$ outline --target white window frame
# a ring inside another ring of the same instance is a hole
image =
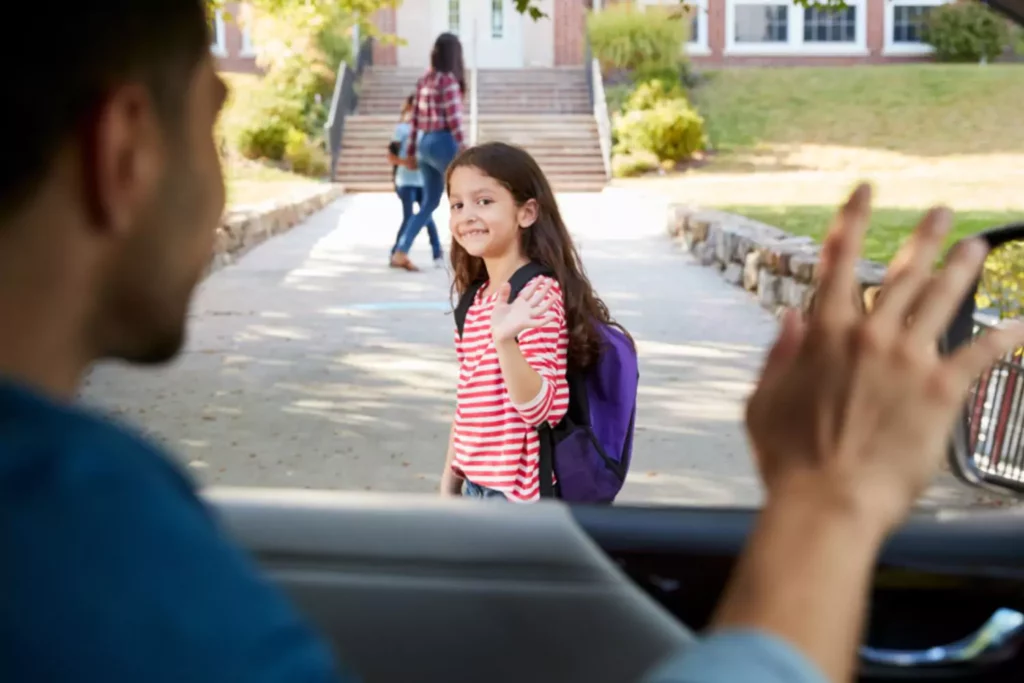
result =
[[[210,49],[213,55],[223,58],[228,57],[226,42],[225,21],[224,23],[223,11],[218,9],[215,14],[214,21],[214,34],[215,42],[211,43]]]
[[[804,26],[804,7],[795,4],[790,0],[726,0],[725,55],[748,56],[792,56],[853,57],[866,56],[870,54],[867,44],[867,26],[868,4],[867,0],[848,0],[847,4],[856,8],[855,41],[846,43],[805,42],[803,38]],[[787,5],[787,20],[788,40],[784,43],[760,43],[738,42],[735,39],[736,4],[751,5]]]
[[[895,6],[929,6],[933,7],[947,4],[948,0],[886,0],[885,9],[883,56],[924,56],[932,54],[935,50],[932,46],[925,43],[897,43],[892,39],[895,26]]]
[[[257,56],[257,51],[252,40],[251,27],[253,9],[248,3],[240,7],[239,13],[241,21],[236,21],[241,34],[241,42],[240,57],[251,58]]]
[[[692,56],[705,56],[711,54],[708,39],[708,11],[707,6],[708,0],[688,0],[687,4],[694,6],[697,16],[699,40],[694,41],[691,36],[684,46],[686,54]],[[670,7],[679,5],[679,0],[636,0],[637,5],[644,9],[651,6],[663,6]],[[598,3],[594,2],[597,8]]]

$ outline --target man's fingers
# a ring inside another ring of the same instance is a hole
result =
[[[826,327],[847,325],[855,320],[859,312],[854,306],[855,268],[861,252],[864,235],[868,227],[870,215],[871,190],[868,184],[860,184],[839,211],[823,245],[818,277],[817,302],[812,318]]]
[[[1024,345],[1024,319],[1023,320],[1005,321],[997,327],[988,330],[970,343],[957,350],[947,362],[957,375],[960,383],[965,389],[983,373],[1001,358]]]
[[[761,382],[769,381],[776,375],[784,370],[800,350],[805,334],[805,325],[798,310],[787,309],[781,318],[781,326],[778,338],[770,350],[766,359],[762,373]]]
[[[987,246],[982,240],[972,239],[960,243],[956,246],[944,268],[923,289],[913,307],[909,333],[912,337],[911,342],[917,345],[933,344],[944,332],[952,320],[961,304],[973,288],[987,253]]]
[[[890,336],[901,333],[912,308],[930,286],[934,286],[932,275],[935,262],[940,253],[943,241],[952,223],[952,213],[946,208],[935,208],[927,212],[909,238],[903,244],[890,264],[880,294],[872,313],[873,322],[886,334]],[[959,298],[953,305],[959,304]]]

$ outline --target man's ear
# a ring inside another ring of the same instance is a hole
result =
[[[537,220],[539,212],[539,208],[535,199],[528,199],[523,205],[519,207],[517,215],[518,224],[520,228],[527,228],[532,226]]]
[[[97,111],[87,144],[89,148],[85,177],[90,184],[89,193],[94,214],[98,224],[111,232],[122,234],[129,229],[137,216],[149,202],[158,185],[162,161],[162,149],[158,122],[149,93],[141,85],[126,85],[112,92]]]

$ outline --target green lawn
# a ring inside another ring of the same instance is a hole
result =
[[[780,228],[792,234],[811,237],[820,240],[827,230],[836,209],[830,206],[817,207],[809,206],[790,207],[782,206],[724,206],[722,210],[742,215]],[[871,227],[866,237],[865,248],[865,258],[887,263],[923,214],[920,210],[892,209],[881,208],[873,211]],[[1014,212],[992,211],[964,211],[955,214],[954,228],[949,238],[950,245],[960,238],[991,228],[1014,222],[1024,221],[1024,211]]]
[[[1024,98],[1024,65],[1010,64],[972,65],[910,64],[833,67],[761,68],[730,69],[708,72],[706,82],[696,88],[692,96],[706,120],[711,143],[726,157],[776,145],[828,145],[889,151],[918,156],[1024,152],[1024,127],[1016,124]]]

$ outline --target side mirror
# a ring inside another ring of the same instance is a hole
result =
[[[950,466],[955,476],[965,483],[1024,499],[1024,348],[1019,348],[1007,355],[980,377],[972,387],[961,418],[954,433],[949,453]],[[991,230],[980,235],[989,243],[990,252],[974,290],[962,304],[942,343],[943,353],[949,353],[1002,320],[1024,318],[1024,223]]]

